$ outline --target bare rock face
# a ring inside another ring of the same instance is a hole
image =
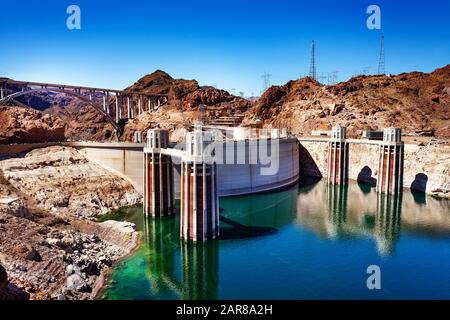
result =
[[[141,197],[134,189],[130,183],[95,164],[90,162],[75,149],[63,147],[51,147],[43,149],[37,149],[30,152],[23,158],[0,161],[0,167],[9,183],[26,194],[36,202],[36,206],[40,209],[52,212],[60,216],[75,216],[85,218],[91,218],[108,212],[112,209],[135,204],[141,202]]]
[[[312,130],[329,130],[332,125],[342,125],[347,127],[347,132],[350,137],[359,136],[363,130],[380,130],[385,127],[396,126],[403,128],[404,132],[446,138],[450,138],[450,115],[448,111],[450,107],[450,65],[430,73],[413,72],[392,76],[379,75],[375,76],[359,76],[333,86],[325,86],[309,78],[303,78],[295,81],[291,81],[282,86],[275,86],[268,89],[257,102],[254,108],[248,113],[244,123],[249,124],[254,123],[256,119],[263,120],[265,125],[277,127],[290,127],[294,133],[307,134]]]
[[[158,126],[167,129],[171,132],[183,129],[198,120],[211,119],[215,119],[222,116],[227,116],[246,112],[252,105],[251,101],[233,95],[224,90],[217,89],[210,86],[201,86],[194,80],[174,79],[169,75],[162,71],[158,70],[155,72],[145,76],[140,79],[134,84],[126,89],[130,91],[139,91],[151,94],[168,94],[168,101],[164,107],[151,114],[143,114],[135,119],[129,121],[125,127],[125,131],[122,140],[133,141],[133,136],[135,131],[140,131],[144,133],[149,129]]]
[[[95,216],[108,212],[114,208],[136,204],[141,201],[141,196],[134,190],[130,183],[90,162],[74,149],[62,147],[50,147],[29,152],[25,157],[0,161],[0,224],[1,262],[4,268],[0,270],[0,299],[90,299],[94,298],[103,284],[105,273],[115,261],[131,252],[138,245],[139,237],[133,224],[125,222],[108,221],[101,223],[91,221]],[[9,282],[5,282],[5,268],[8,272]]]
[[[17,143],[49,142],[62,141],[65,139],[65,125],[59,118],[49,115],[45,115],[38,111],[31,109],[15,107],[0,107],[0,123],[2,124],[0,127],[0,144]]]
[[[88,140],[95,141],[108,141],[114,138],[114,130],[111,124],[107,121],[105,117],[92,107],[77,99],[59,94],[54,97],[55,103],[53,106],[43,111],[45,113],[60,118],[66,125],[65,138],[74,141],[84,141]],[[97,100],[101,99],[97,96]]]

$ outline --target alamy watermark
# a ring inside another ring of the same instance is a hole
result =
[[[202,146],[189,147],[184,143],[180,143],[175,146],[175,149],[184,150],[187,157],[197,157],[207,164],[234,165],[256,165],[259,170],[260,175],[265,176],[275,175],[279,172],[280,166],[280,139],[287,137],[286,130],[270,129],[246,129],[241,131],[237,134],[234,133],[230,136],[226,137],[220,129],[212,129],[211,130],[201,131],[201,135],[198,140],[194,138],[194,142]],[[173,157],[173,161],[176,165],[181,163],[181,158]]]
[[[69,16],[68,16],[66,21],[66,25],[69,30],[80,30],[81,28],[81,10],[79,6],[77,5],[71,5],[67,7],[66,12]]]
[[[372,265],[368,266],[366,271],[370,276],[367,278],[366,285],[369,290],[373,290],[375,289],[380,290],[381,288],[381,270],[379,266],[375,265]]]
[[[371,15],[367,18],[366,24],[367,28],[371,30],[377,29],[377,30],[381,29],[381,10],[379,6],[377,5],[371,5],[367,7],[366,13]]]

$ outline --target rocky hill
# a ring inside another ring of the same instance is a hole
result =
[[[141,197],[133,188],[129,182],[91,162],[74,149],[62,147],[49,147],[42,149],[36,149],[21,157],[0,161],[0,299],[93,299],[104,283],[106,272],[116,260],[130,253],[138,245],[138,235],[132,223],[115,221],[95,222],[95,217],[109,213],[112,209],[141,203]]]
[[[329,130],[332,125],[340,124],[347,127],[350,136],[359,136],[363,130],[379,130],[388,126],[396,126],[403,127],[404,131],[413,134],[450,138],[450,65],[430,73],[413,72],[392,76],[385,75],[371,76],[359,76],[332,86],[324,86],[308,77],[289,82],[282,86],[273,86],[266,91],[248,114],[244,122],[249,125],[259,119],[263,121],[265,125],[276,127],[289,127],[294,133],[307,134],[312,130]]]
[[[168,102],[156,112],[143,114],[129,121],[125,126],[123,140],[132,141],[135,130],[145,132],[150,128],[157,126],[169,129],[173,134],[174,140],[179,140],[183,135],[183,130],[197,120],[209,122],[219,118],[240,114],[245,115],[242,125],[251,126],[261,122],[267,127],[286,127],[299,134],[309,134],[311,130],[328,130],[335,124],[347,126],[349,137],[359,136],[363,130],[378,130],[390,126],[399,126],[412,135],[421,135],[450,138],[449,108],[450,104],[450,65],[430,73],[411,72],[393,76],[385,75],[355,77],[345,82],[327,86],[319,83],[308,77],[289,82],[281,86],[272,86],[257,100],[247,100],[210,86],[200,86],[196,80],[175,79],[165,72],[158,70],[141,78],[125,90],[168,95]],[[64,139],[105,141],[113,139],[113,128],[96,110],[73,98],[60,94],[49,94],[45,97],[42,94],[33,99],[25,96],[23,101],[41,110],[43,114],[36,111],[13,108],[0,108],[0,121],[8,125],[0,127],[0,143],[51,141]]]
[[[169,129],[172,132],[178,132],[198,120],[205,122],[211,119],[215,119],[222,116],[243,113],[252,107],[252,103],[245,99],[233,95],[224,90],[217,89],[210,86],[200,86],[196,80],[174,79],[164,71],[158,70],[153,73],[145,76],[140,79],[134,84],[126,89],[132,91],[139,91],[152,94],[168,94],[168,102],[163,108],[152,114],[143,114],[130,122],[126,125],[123,140],[131,140],[135,131],[140,131],[144,132],[150,128],[157,126]],[[180,140],[175,137],[174,140]]]
[[[0,107],[0,144],[21,143],[46,142],[63,141],[65,138],[65,133],[66,127],[63,121],[58,117],[47,114],[31,109],[16,107]]]

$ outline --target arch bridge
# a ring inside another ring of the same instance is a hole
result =
[[[103,115],[106,119],[113,127],[119,138],[123,132],[123,128],[120,124],[122,120],[131,119],[143,113],[147,112],[151,113],[157,110],[169,100],[167,94],[149,94],[137,91],[122,90],[82,86],[23,81],[18,81],[6,78],[0,78],[0,106],[10,103],[23,107],[31,107],[17,100],[20,96],[29,95],[42,92],[47,92],[62,93],[74,97],[91,106],[98,112]]]

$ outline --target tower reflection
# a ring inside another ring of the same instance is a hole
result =
[[[348,185],[328,185],[327,189],[328,211],[327,230],[329,235],[334,237],[338,235],[345,227],[347,219],[347,205],[348,189]]]
[[[383,254],[393,254],[395,247],[395,245],[399,238],[401,222],[402,194],[390,195],[392,194],[383,194],[379,193],[377,196],[377,209],[375,223],[374,234],[376,238],[379,252]]]
[[[218,299],[218,272],[219,274],[218,258],[219,246],[217,241],[214,241],[194,243],[189,241],[183,241],[181,246],[182,258],[183,284],[182,298],[190,300],[207,299]]]
[[[319,181],[313,187],[309,186],[308,190],[300,190],[297,205],[297,220],[303,225],[320,235],[324,235],[329,238],[342,238],[351,236],[358,237],[362,236],[375,239],[378,252],[383,255],[393,253],[398,240],[401,226],[401,220],[402,194],[395,195],[377,194],[373,189],[363,194],[357,184],[341,185],[328,185],[323,181]],[[321,198],[321,194],[326,194],[326,198]]]
[[[175,266],[176,259],[178,248],[179,237],[177,232],[177,225],[175,219],[168,217],[155,219],[153,218],[145,218],[144,228],[145,236],[148,246],[148,274],[151,284],[155,291],[162,293],[172,290],[179,291],[179,286],[176,281]]]
[[[218,271],[219,241],[201,242],[197,243],[190,241],[179,240],[179,218],[164,217],[156,219],[152,218],[145,218],[144,228],[148,251],[148,271],[147,273],[153,290],[160,294],[172,292],[181,299],[218,299]],[[181,264],[181,276],[178,271]]]

